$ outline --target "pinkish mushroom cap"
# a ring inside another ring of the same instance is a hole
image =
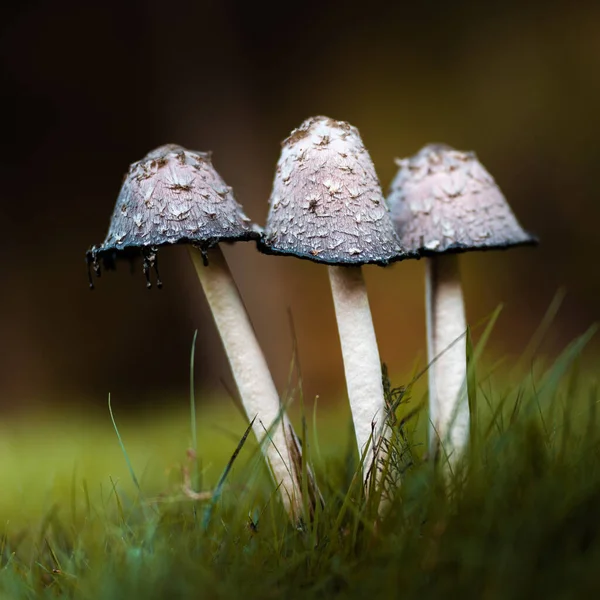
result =
[[[117,200],[106,239],[101,246],[90,248],[87,253],[88,264],[93,265],[96,273],[100,273],[99,260],[107,269],[114,268],[116,259],[143,256],[145,273],[151,266],[155,266],[157,247],[176,244],[191,244],[205,250],[223,241],[242,241],[260,238],[260,229],[251,222],[233,196],[232,189],[226,185],[211,163],[210,153],[191,151],[172,143],[153,150],[141,160],[132,164],[126,175]]]
[[[284,141],[274,180],[268,217],[263,239],[259,243],[259,249],[265,253],[288,255],[334,265],[358,265],[372,263],[383,265],[412,256],[402,248],[390,217],[373,164],[356,128],[347,123],[320,116],[308,119]]]
[[[473,152],[462,152],[442,144],[433,144],[423,147],[415,156],[397,161],[399,170],[393,181],[387,200],[401,243],[409,249],[425,256],[446,253],[509,248],[515,246],[537,244],[537,239],[521,227],[497,184]]]

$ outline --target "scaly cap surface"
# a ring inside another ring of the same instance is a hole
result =
[[[315,117],[307,120],[284,141],[274,180],[264,237],[259,243],[259,247],[264,253],[290,255],[323,263],[341,265],[358,265],[372,263],[384,265],[409,256],[401,247],[387,208],[373,164],[356,128],[347,123],[324,117]]]
[[[87,253],[88,260],[99,274],[99,260],[108,268],[112,268],[117,258],[131,258],[140,254],[144,257],[144,270],[155,264],[157,247],[174,244],[193,244],[203,249],[207,249],[222,241],[239,241],[257,239],[260,235],[258,228],[253,225],[233,196],[232,189],[228,187],[212,165],[209,153],[187,150],[178,145],[168,144],[155,149],[139,161],[132,164],[125,178],[117,200],[106,239],[101,246],[91,248]]]
[[[399,171],[393,181],[387,200],[401,243],[409,249],[425,256],[445,253],[508,248],[513,246],[537,244],[537,239],[521,227],[500,189],[492,177],[479,161],[473,152],[462,152],[441,144],[431,144],[423,148],[415,155],[409,158],[398,160]]]

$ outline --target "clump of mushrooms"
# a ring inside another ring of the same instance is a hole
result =
[[[228,187],[212,165],[210,154],[188,150],[176,145],[165,145],[154,150],[130,167],[118,197],[107,236],[102,246],[91,248],[86,255],[89,264],[99,276],[101,263],[107,269],[114,268],[116,259],[142,256],[147,285],[151,287],[150,270],[155,268],[158,286],[157,249],[162,246],[186,243],[221,337],[248,420],[254,419],[254,432],[262,448],[275,483],[279,487],[285,508],[294,522],[301,518],[303,509],[301,490],[301,447],[284,409],[240,295],[218,243],[253,240],[260,238],[260,230],[250,222]],[[309,489],[312,501],[320,497],[313,479],[309,476]]]
[[[371,472],[376,472],[385,452],[382,442],[386,437],[387,410],[384,397],[380,358],[361,265],[370,264],[384,265],[412,256],[403,250],[389,215],[371,159],[356,128],[347,123],[320,116],[307,120],[283,142],[274,180],[264,237],[259,242],[259,249],[265,253],[292,256],[328,265],[329,275],[343,357],[347,388],[359,454],[365,457],[363,474],[365,482]]]
[[[490,250],[537,244],[537,239],[522,229],[497,184],[473,152],[460,152],[440,143],[423,147],[415,156],[397,161],[399,170],[391,186],[387,201],[402,244],[428,258],[426,262],[426,316],[429,369],[429,402],[430,418],[429,449],[432,456],[439,455],[442,446],[450,467],[456,463],[468,445],[470,424],[467,388],[466,346],[466,322],[459,268],[459,253],[478,250]]]

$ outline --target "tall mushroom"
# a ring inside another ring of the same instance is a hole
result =
[[[414,157],[396,161],[399,167],[387,199],[401,242],[408,248],[428,258],[426,265],[426,315],[429,370],[430,452],[434,457],[439,451],[441,442],[452,466],[468,445],[470,423],[466,381],[466,321],[457,253],[479,250],[505,249],[510,247],[537,244],[536,238],[522,229],[497,184],[472,152],[460,152],[440,143],[423,147]]]
[[[257,239],[261,235],[235,200],[231,190],[212,166],[210,154],[188,150],[176,145],[166,145],[156,149],[130,167],[118,197],[108,234],[103,245],[91,248],[87,253],[88,264],[100,275],[100,261],[106,269],[114,268],[117,258],[131,258],[141,254],[148,287],[150,287],[150,270],[155,267],[159,286],[157,263],[157,248],[174,244],[186,244],[219,331],[247,417],[254,420],[254,432],[262,447],[275,482],[281,489],[283,503],[294,521],[302,515],[300,446],[287,416],[280,403],[280,399],[236,285],[218,243],[224,241],[231,242]]]
[[[259,243],[259,249],[266,253],[293,256],[329,265],[329,275],[343,356],[347,387],[359,453],[366,452],[364,478],[370,473],[385,423],[386,411],[383,391],[380,359],[361,265],[372,263],[382,265],[408,257],[401,247],[383,197],[373,164],[356,128],[347,123],[320,116],[308,119],[284,141],[274,180],[264,237]],[[372,444],[367,448],[373,430]]]

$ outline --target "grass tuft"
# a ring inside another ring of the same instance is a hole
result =
[[[64,485],[43,480],[44,470],[26,470],[27,449],[4,463],[7,480],[14,481],[11,469],[20,470],[29,494],[43,495],[41,518],[25,518],[15,524],[9,515],[18,515],[18,507],[4,504],[0,537],[0,598],[87,600],[221,598],[329,598],[397,597],[418,599],[450,597],[497,599],[594,597],[600,593],[600,510],[600,434],[597,417],[600,398],[595,374],[584,372],[579,359],[595,328],[578,337],[543,373],[486,366],[481,357],[491,319],[476,344],[468,338],[469,390],[476,399],[475,443],[449,476],[426,457],[423,429],[427,421],[423,402],[413,400],[418,372],[408,384],[394,386],[384,365],[383,378],[392,434],[386,445],[385,460],[377,465],[383,476],[371,479],[369,495],[363,490],[360,457],[344,444],[346,420],[313,406],[311,427],[302,411],[303,488],[309,495],[308,473],[313,473],[324,499],[306,506],[303,527],[292,526],[273,488],[247,423],[235,423],[237,442],[216,442],[214,427],[192,425],[192,447],[200,439],[206,465],[213,462],[219,477],[209,468],[203,474],[204,490],[192,488],[186,467],[161,468],[151,462],[140,481],[133,469],[153,439],[162,439],[158,452],[165,463],[187,454],[180,431],[189,431],[189,417],[195,418],[192,373],[189,410],[182,420],[127,434],[127,451],[108,401],[114,431],[83,428],[82,437],[92,437],[94,446],[108,449],[94,469],[84,455],[64,469]],[[106,475],[106,470],[118,472],[118,455],[109,451],[116,432],[124,477]],[[300,375],[295,391],[303,406]],[[199,523],[196,509],[202,505],[205,511]],[[76,455],[65,440],[65,454]]]

